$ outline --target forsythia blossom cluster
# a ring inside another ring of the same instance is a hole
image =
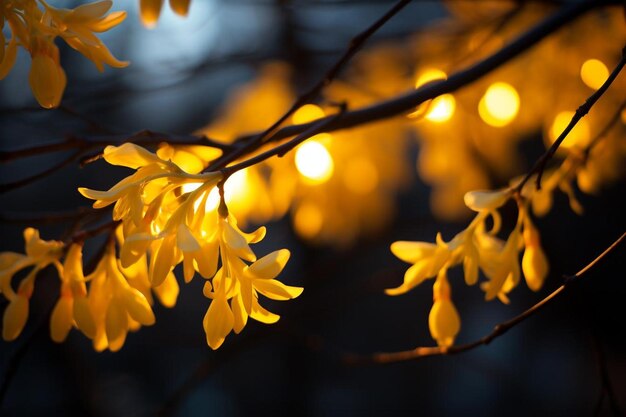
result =
[[[212,300],[203,321],[208,345],[216,350],[232,330],[238,333],[244,329],[249,317],[264,323],[275,323],[280,317],[263,308],[259,302],[259,294],[274,300],[288,300],[300,295],[303,288],[287,286],[275,279],[285,266],[291,253],[285,249],[275,251],[258,260],[249,245],[261,241],[265,235],[264,226],[249,234],[241,231],[216,192],[216,184],[223,178],[219,172],[200,173],[215,155],[214,149],[202,146],[184,146],[176,148],[163,144],[156,154],[133,144],[125,144],[118,147],[110,146],[104,150],[104,159],[110,164],[131,168],[136,171],[105,192],[79,188],[84,196],[94,200],[95,209],[113,205],[114,230],[94,271],[86,276],[83,271],[82,243],[71,243],[68,248],[61,242],[48,242],[41,240],[36,229],[25,229],[26,254],[0,253],[0,290],[10,302],[4,313],[3,337],[6,341],[15,339],[25,325],[28,313],[28,301],[33,292],[35,275],[49,264],[56,265],[61,283],[60,297],[55,306],[50,321],[51,338],[58,342],[64,341],[73,326],[93,341],[94,349],[117,351],[122,347],[129,331],[154,324],[152,291],[165,307],[174,307],[179,289],[173,270],[181,262],[185,282],[190,282],[197,271],[205,280],[204,295]],[[27,267],[34,267],[21,282],[16,293],[12,288],[11,279],[16,272]]]
[[[43,0],[3,0],[0,4],[0,21],[2,28],[8,23],[11,36],[7,46],[4,33],[0,33],[0,79],[4,78],[11,70],[15,62],[18,46],[24,48],[30,53],[32,61],[29,76],[29,81],[33,94],[42,107],[53,108],[59,105],[67,82],[66,75],[60,61],[59,50],[54,40],[59,36],[71,47],[92,61],[101,72],[104,68],[104,64],[119,68],[127,66],[128,62],[117,60],[95,33],[104,32],[121,23],[126,18],[126,12],[120,11],[107,14],[112,5],[112,1],[106,0],[85,4],[72,9],[55,8]]]
[[[519,284],[522,273],[529,288],[537,292],[542,286],[548,272],[548,263],[541,246],[539,232],[531,220],[528,207],[534,196],[523,196],[531,190],[528,186],[518,200],[518,218],[516,224],[505,241],[496,236],[500,232],[501,224],[498,209],[514,196],[513,189],[508,189],[497,191],[478,191],[468,192],[465,196],[465,204],[477,214],[468,227],[447,243],[438,233],[436,243],[399,241],[391,244],[391,250],[398,258],[413,265],[406,271],[403,284],[396,288],[385,290],[388,295],[397,295],[405,293],[429,278],[435,278],[433,289],[434,303],[429,316],[429,327],[432,336],[442,348],[451,346],[460,329],[460,318],[451,298],[451,291],[447,276],[447,270],[456,265],[462,265],[466,284],[473,285],[478,283],[480,269],[488,279],[479,286],[485,293],[486,300],[492,300],[497,297],[504,303],[508,303],[508,293]],[[493,224],[489,230],[486,223],[490,218]],[[519,252],[524,251],[520,267]]]

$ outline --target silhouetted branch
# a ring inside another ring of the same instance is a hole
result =
[[[604,94],[626,64],[626,45],[622,51],[622,57],[607,79],[598,90],[593,93],[577,110],[567,126],[546,152],[540,157],[532,168],[516,187],[515,191],[520,192],[528,181],[533,175],[537,174],[536,181],[537,190],[541,188],[541,179],[547,163],[552,157],[566,137],[577,124],[591,109],[600,97]]]

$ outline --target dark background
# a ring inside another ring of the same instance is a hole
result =
[[[209,301],[202,296],[201,279],[182,286],[176,309],[156,308],[157,324],[130,335],[120,353],[94,353],[88,340],[74,330],[63,345],[52,343],[47,332],[49,312],[59,291],[55,276],[48,271],[38,281],[28,324],[17,342],[0,342],[0,370],[3,380],[9,379],[0,416],[145,416],[149,415],[200,416],[295,415],[322,416],[393,415],[447,415],[516,416],[539,415],[594,416],[602,389],[601,368],[607,371],[620,409],[626,412],[626,345],[625,328],[626,265],[623,245],[558,300],[490,345],[461,355],[386,365],[350,366],[342,359],[345,352],[368,353],[409,349],[419,345],[431,345],[427,322],[432,296],[430,285],[423,285],[401,297],[387,297],[382,290],[399,284],[406,265],[394,258],[387,248],[395,240],[432,240],[438,230],[448,239],[467,225],[436,222],[428,212],[428,188],[415,177],[412,187],[399,197],[398,212],[391,227],[342,251],[310,246],[296,238],[287,220],[268,224],[268,239],[258,246],[261,254],[279,247],[291,248],[293,256],[282,276],[288,284],[306,287],[302,296],[288,303],[269,304],[283,318],[271,327],[252,321],[241,335],[231,335],[217,353],[207,347],[201,323]],[[206,124],[232,88],[253,78],[259,65],[267,59],[286,59],[294,68],[293,86],[301,90],[312,84],[339,55],[347,41],[385,11],[391,3],[380,1],[193,1],[190,18],[183,21],[165,10],[157,30],[143,30],[134,14],[135,2],[116,2],[115,8],[132,10],[126,22],[103,37],[116,56],[133,60],[131,68],[97,73],[85,59],[72,51],[61,49],[69,81],[63,105],[100,123],[128,133],[145,128],[186,134]],[[550,277],[539,295],[522,285],[513,292],[510,306],[484,302],[482,292],[465,286],[457,270],[450,276],[463,325],[457,343],[469,342],[488,333],[494,325],[523,311],[559,285],[563,274],[572,274],[586,264],[626,230],[624,181],[595,196],[579,195],[586,211],[582,218],[570,212],[564,197],[556,199],[554,212],[538,222],[551,267]],[[39,111],[27,89],[27,71],[20,66],[1,84],[0,138],[3,151],[58,140],[70,132],[90,132],[90,124],[63,110]],[[27,187],[0,195],[4,220],[36,212],[61,210],[89,204],[75,191],[77,187],[108,188],[119,176],[119,171],[106,171],[102,162],[81,170],[71,166]],[[373,42],[400,39],[446,13],[438,2],[415,2],[378,33]],[[56,154],[0,165],[2,183],[19,179],[54,163],[62,155]],[[23,251],[22,229],[29,224],[0,222],[1,250]],[[43,225],[42,234],[46,239],[61,235],[63,225]],[[605,397],[597,415],[612,415]],[[22,53],[17,64],[28,65],[28,57]]]

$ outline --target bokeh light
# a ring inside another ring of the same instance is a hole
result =
[[[306,239],[311,239],[316,237],[321,230],[323,223],[323,214],[317,206],[312,204],[305,203],[297,207],[293,216],[293,224],[296,231],[300,236]]]
[[[520,98],[515,88],[508,83],[500,82],[496,82],[489,87],[479,102],[478,110],[479,114],[483,121],[489,125],[496,127],[502,127],[507,125],[515,119],[519,111],[520,105]]]
[[[580,71],[580,75],[583,82],[589,87],[593,89],[598,89],[605,82],[609,75],[609,71],[605,64],[601,61],[597,59],[590,59],[585,61],[581,67]]]
[[[426,109],[425,119],[435,123],[443,123],[451,119],[454,113],[456,106],[456,102],[454,96],[451,94],[445,94],[435,98],[429,103],[425,103],[416,110],[411,116],[419,116],[423,110]],[[424,71],[419,75],[415,85],[418,88],[430,82],[440,80],[444,80],[448,77],[444,71],[435,68],[431,68]]]
[[[334,168],[334,163],[332,157],[324,145],[318,141],[311,139],[299,146],[296,151],[295,158],[296,167],[299,173],[307,180],[315,184],[320,184],[329,180],[333,174]]]
[[[583,147],[589,144],[590,138],[590,128],[586,119],[581,119],[568,135],[561,145],[562,148],[569,149],[576,147]],[[569,124],[576,112],[570,111],[563,111],[556,116],[550,130],[549,135],[550,143],[554,142]]]

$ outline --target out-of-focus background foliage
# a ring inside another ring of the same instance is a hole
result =
[[[381,415],[593,415],[611,415],[606,397],[598,408],[604,367],[621,410],[626,413],[626,345],[623,303],[626,295],[624,250],[616,252],[564,297],[490,345],[462,355],[387,365],[351,366],[342,361],[342,354],[401,350],[431,343],[427,322],[432,296],[429,282],[400,297],[387,297],[382,290],[399,285],[406,266],[392,256],[388,245],[395,240],[433,240],[438,230],[448,239],[465,227],[470,214],[461,202],[465,191],[507,185],[510,179],[525,172],[549,142],[559,114],[575,110],[596,87],[603,68],[581,76],[581,69],[591,58],[600,61],[609,72],[620,57],[626,34],[623,10],[612,7],[580,19],[489,76],[409,116],[314,138],[307,159],[317,155],[313,168],[298,164],[298,151],[232,178],[230,207],[247,229],[266,222],[270,233],[258,252],[263,254],[285,246],[294,254],[282,277],[287,284],[306,287],[302,297],[272,308],[283,316],[277,325],[250,324],[243,334],[230,337],[216,353],[207,347],[201,323],[208,301],[202,296],[201,279],[183,286],[176,309],[156,308],[157,324],[130,335],[122,352],[95,354],[88,340],[73,332],[61,346],[49,340],[47,318],[59,291],[53,273],[39,279],[27,328],[17,342],[0,344],[0,371],[14,372],[0,414],[14,416],[46,415],[79,416],[215,415],[226,416],[279,414],[321,416]],[[384,13],[391,1],[194,0],[185,21],[165,8],[157,29],[147,30],[139,24],[136,1],[116,0],[114,8],[129,10],[127,22],[102,36],[116,56],[132,61],[130,68],[97,73],[87,60],[67,48],[60,50],[69,81],[61,110],[38,110],[27,86],[28,56],[18,55],[18,67],[0,85],[0,145],[4,151],[61,140],[68,135],[86,136],[146,129],[177,133],[203,132],[224,142],[268,126],[341,55],[350,39]],[[555,8],[544,4],[505,5],[501,2],[415,1],[378,32],[318,103],[295,116],[303,122],[345,100],[352,109],[402,93],[422,83],[433,68],[449,74],[491,53]],[[626,229],[626,200],[623,196],[626,117],[624,113],[573,190],[584,209],[582,217],[572,212],[566,194],[558,194],[551,212],[537,220],[552,273],[538,295],[522,285],[511,294],[511,305],[484,301],[481,290],[464,286],[457,270],[450,277],[463,328],[456,342],[471,341],[489,332],[494,325],[521,312],[562,283],[560,277],[585,265]],[[106,190],[125,173],[98,161],[82,169],[70,166],[31,185],[2,195],[1,250],[23,250],[22,227],[38,225],[46,239],[61,237],[65,224],[37,224],[15,220],[89,205],[75,190],[80,186]],[[570,139],[586,143],[604,126],[626,97],[626,78],[623,74]],[[63,154],[53,154],[0,165],[2,184],[18,180],[56,163]],[[496,105],[489,109],[488,90],[505,84]],[[514,223],[515,209],[507,206],[503,212],[505,227]]]

